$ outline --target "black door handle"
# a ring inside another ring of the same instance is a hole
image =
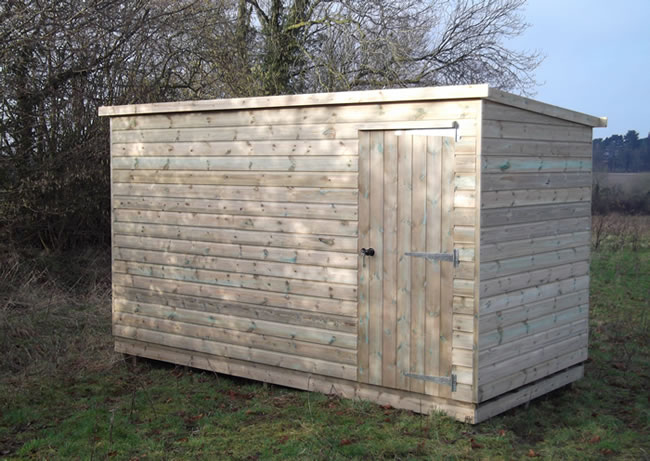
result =
[[[361,255],[366,256],[374,256],[375,254],[375,250],[372,248],[362,248],[361,251]]]

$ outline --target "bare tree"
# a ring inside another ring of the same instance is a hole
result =
[[[0,4],[0,106],[0,227],[13,239],[41,242],[44,247],[62,247],[79,241],[106,238],[109,220],[108,185],[107,125],[98,120],[97,110],[100,105],[193,97],[214,81],[205,78],[204,64],[195,60],[191,52],[196,28],[214,22],[215,6],[200,0],[163,1],[77,0],[9,0]]]
[[[6,238],[60,248],[82,242],[97,242],[109,236],[107,124],[96,117],[100,105],[214,97],[244,96],[389,87],[486,82],[501,88],[526,92],[534,87],[533,73],[540,61],[538,54],[514,51],[505,42],[527,28],[519,13],[523,0],[70,0],[6,0],[0,3],[0,132],[0,231]]]
[[[225,81],[234,95],[292,93],[404,86],[414,86],[487,82],[499,88],[528,93],[535,87],[534,71],[541,61],[539,53],[512,50],[507,44],[507,39],[521,34],[527,27],[519,12],[525,0],[292,0],[239,0],[229,6],[231,21],[208,32],[207,42],[213,41],[204,51],[212,56],[206,59],[216,61]]]

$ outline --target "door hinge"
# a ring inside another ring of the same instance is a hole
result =
[[[448,261],[453,262],[453,266],[456,267],[459,265],[459,250],[454,249],[452,253],[437,253],[415,252],[409,252],[403,253],[407,256],[420,257],[433,261]]]
[[[430,376],[418,374],[410,373],[402,373],[407,377],[432,382],[438,384],[446,385],[451,387],[451,391],[455,392],[457,388],[457,376],[453,373],[449,376]]]

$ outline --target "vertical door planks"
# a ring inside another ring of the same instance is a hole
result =
[[[383,275],[383,291],[382,368],[382,385],[395,388],[396,384],[396,368],[397,290],[397,199],[398,177],[398,138],[393,131],[385,131],[384,136],[384,168],[383,172],[384,182],[383,200],[384,204],[383,217]]]
[[[411,138],[413,143],[412,154],[412,181],[413,185],[412,194],[412,227],[411,252],[426,252],[426,213],[427,167],[426,150],[427,138],[422,136],[415,136]],[[410,372],[423,375],[425,371],[424,367],[425,349],[425,316],[426,262],[423,258],[408,257],[411,261],[412,278],[411,293],[411,355]],[[410,379],[410,391],[424,393],[424,382],[416,379]]]
[[[453,253],[454,144],[451,138],[403,134],[398,137],[394,131],[360,132],[359,213],[360,247],[376,249],[374,257],[359,257],[359,330],[358,377],[361,382],[451,398],[451,388],[421,379],[406,377],[407,373],[430,376],[449,376],[451,372],[452,311],[453,265],[449,262],[430,261],[420,257],[406,256],[407,252],[428,253]]]
[[[364,265],[369,264],[363,257],[358,258],[359,289],[358,300],[358,367],[357,378],[360,383],[369,383],[369,286],[366,272]],[[359,134],[359,192],[358,196],[359,206],[359,235],[357,251],[364,247],[369,247],[370,213],[370,133],[362,130]]]
[[[397,164],[398,178],[397,191],[398,195],[397,200],[397,336],[396,340],[397,348],[397,359],[396,387],[403,389],[410,389],[409,380],[403,373],[410,371],[410,356],[411,346],[410,341],[411,319],[411,268],[412,258],[403,254],[411,250],[411,230],[412,222],[411,218],[412,172],[412,148],[413,138],[409,136],[399,136],[398,141],[398,160]]]
[[[383,251],[384,177],[384,133],[380,131],[372,131],[370,135],[370,217],[369,246],[375,249],[376,257],[366,257],[368,267],[369,301],[369,383],[378,385],[382,384],[382,358],[383,300]]]
[[[442,138],[442,146],[441,199],[442,214],[441,219],[441,253],[452,253],[454,248],[453,236],[454,185],[455,174],[454,169],[454,146],[451,138]],[[440,342],[439,373],[443,376],[450,376],[452,372],[452,350],[453,320],[452,316],[453,294],[453,279],[455,268],[450,264],[441,264],[440,287]],[[439,396],[448,398],[452,397],[451,388],[447,386],[439,386]]]
[[[442,216],[441,199],[442,137],[427,137],[426,159],[427,163],[426,226],[426,253],[440,253],[441,231],[440,227]],[[440,338],[440,273],[441,267],[444,263],[433,262],[427,261],[426,267],[425,314],[425,375],[430,376],[439,376]],[[431,382],[425,382],[425,394],[439,395],[439,385]]]

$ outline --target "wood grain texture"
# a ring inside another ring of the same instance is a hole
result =
[[[590,243],[591,185],[590,126],[582,126],[556,118],[548,120],[555,112],[540,114],[488,103],[482,114],[489,119],[483,123],[484,138],[481,165],[481,204],[479,358],[479,401],[486,401],[586,360]]]
[[[405,376],[404,371],[410,372],[411,336],[411,314],[412,308],[411,301],[412,267],[411,258],[404,254],[411,250],[412,213],[413,172],[412,168],[413,156],[413,136],[400,136],[398,143],[398,156],[397,169],[398,173],[397,194],[397,314],[396,339],[397,353],[396,387],[406,390],[410,389],[409,378]]]
[[[252,216],[290,217],[307,219],[318,218],[326,219],[357,220],[357,207],[353,205],[348,205],[297,203],[290,203],[259,201],[218,200],[204,199],[172,199],[152,197],[115,196],[113,203],[114,209],[131,209],[143,211],[159,211],[182,212]]]
[[[425,173],[427,169],[427,158],[426,154],[427,138],[420,136],[412,137],[412,190],[411,213],[411,252],[426,252],[427,232],[426,206],[427,178]],[[411,266],[411,329],[410,372],[421,375],[425,374],[425,338],[426,334],[425,325],[426,314],[425,309],[426,302],[425,291],[427,281],[426,276],[426,261],[421,258],[411,258]],[[410,390],[416,392],[424,392],[424,381],[412,379],[410,383]]]
[[[357,191],[353,189],[341,189],[312,187],[270,186],[228,186],[206,185],[170,184],[122,183],[115,183],[114,187],[115,195],[142,197],[157,197],[189,199],[232,200],[245,201],[294,202],[310,204],[331,204],[358,205]]]
[[[369,244],[375,251],[376,257],[367,257],[369,268],[369,307],[370,311],[369,324],[369,384],[382,385],[383,323],[383,287],[384,269],[383,265],[384,255],[383,239],[384,187],[384,131],[370,132],[370,215]]]
[[[140,171],[130,170],[113,170],[113,181],[123,183],[172,184],[197,185],[261,186],[317,187],[334,188],[344,188],[357,189],[357,173],[327,173],[305,172],[293,173],[281,172],[249,171],[243,172],[239,171],[219,172],[195,171],[145,170]]]
[[[369,383],[369,345],[370,299],[370,266],[366,257],[358,257],[358,287],[359,291],[358,302],[358,351],[357,380],[362,383]],[[370,133],[361,131],[359,135],[359,191],[358,195],[359,219],[359,234],[357,250],[370,247]]]
[[[426,149],[426,171],[427,179],[425,216],[426,222],[426,252],[433,253],[441,253],[442,230],[441,226],[442,214],[442,137],[428,137]],[[443,263],[434,263],[427,261],[426,266],[425,309],[425,357],[424,374],[428,376],[440,376],[441,322],[441,272]],[[432,395],[440,395],[440,385],[430,382],[425,382],[425,392]]]
[[[326,106],[335,105],[350,106],[354,109],[356,105],[378,103],[383,104],[397,102],[405,103],[486,98],[489,90],[487,84],[468,85],[399,89],[387,89],[367,91],[353,91],[333,93],[322,93],[244,98],[222,99],[160,103],[154,103],[100,107],[99,116],[138,115],[159,113],[168,114],[176,114],[184,112],[239,110],[312,106]]]
[[[143,312],[146,308],[154,317],[161,314],[168,307],[174,310],[188,310],[194,316],[204,313],[209,316],[216,314],[223,315],[235,320],[244,319],[251,321],[269,321],[297,327],[303,327],[330,332],[338,332],[356,334],[357,330],[356,320],[352,317],[320,312],[297,311],[291,308],[227,301],[207,296],[194,296],[139,288],[115,286],[113,292],[117,304],[126,303],[137,303],[136,309]],[[157,307],[149,309],[146,305],[153,305]]]
[[[397,217],[398,195],[398,138],[393,131],[384,132],[383,200],[383,268],[383,286],[382,343],[382,386],[396,387],[397,377],[397,263],[398,258],[397,251],[397,236],[398,224]]]

